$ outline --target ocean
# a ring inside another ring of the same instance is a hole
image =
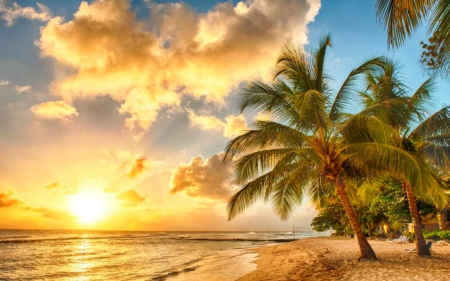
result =
[[[213,280],[228,281],[235,280],[255,269],[256,265],[252,263],[256,258],[256,254],[249,250],[274,243],[280,240],[293,238],[290,232],[138,232],[116,231],[53,230],[0,230],[0,281],[25,280],[113,280],[117,281],[128,280],[181,280],[191,281]],[[296,238],[301,238],[321,235],[315,232],[296,232]]]

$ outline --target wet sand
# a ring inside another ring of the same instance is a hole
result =
[[[433,245],[432,257],[419,258],[415,253],[407,253],[403,250],[416,247],[413,243],[403,244],[392,244],[385,241],[369,241],[377,255],[378,261],[357,261],[359,252],[355,239],[343,238],[320,237],[303,239],[295,242],[261,248],[256,250],[258,254],[257,269],[239,279],[239,281],[312,280],[372,280],[376,281],[387,280],[431,280],[435,281],[450,280],[450,246],[441,246]]]

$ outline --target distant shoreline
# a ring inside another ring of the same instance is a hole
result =
[[[420,258],[413,254],[405,253],[404,249],[416,247],[413,243],[403,244],[392,244],[385,241],[369,241],[377,254],[379,260],[357,262],[359,253],[356,241],[350,238],[316,237],[314,238],[305,238],[294,242],[258,248],[254,250],[258,255],[256,262],[257,269],[241,277],[238,281],[316,280],[359,280],[372,280],[376,281],[385,280],[425,280],[442,281],[447,280],[450,275],[450,246],[433,246],[434,253],[432,257]]]

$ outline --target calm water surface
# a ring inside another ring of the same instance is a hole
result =
[[[250,232],[191,232],[129,232],[107,231],[39,230],[0,230],[0,280],[114,280],[118,281],[125,280],[218,280],[223,281],[234,280],[255,269],[256,265],[251,262],[257,255],[247,250],[269,244],[265,239],[282,238],[289,238],[288,233]],[[306,232],[296,237],[318,236],[313,232]],[[239,241],[235,239],[252,240],[257,241]]]

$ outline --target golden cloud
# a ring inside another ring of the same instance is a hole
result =
[[[65,221],[72,221],[76,220],[77,217],[67,211],[50,209],[42,207],[38,208],[28,207],[24,209],[39,213],[45,218],[50,219]]]
[[[142,196],[138,194],[135,190],[131,189],[118,194],[116,198],[119,200],[124,201],[125,206],[134,206],[141,202],[145,201],[145,197]]]
[[[45,102],[35,105],[29,109],[34,113],[36,117],[46,119],[59,119],[69,121],[71,117],[75,117],[79,115],[76,109],[70,105],[65,103],[64,101],[49,101]]]
[[[182,192],[191,197],[203,197],[213,199],[227,200],[230,196],[233,185],[232,182],[232,175],[231,164],[223,165],[222,161],[225,154],[226,153],[222,152],[218,154],[206,159],[201,156],[192,158],[189,163],[183,163],[176,167],[171,179],[171,188],[170,193],[174,194],[177,193]]]
[[[196,97],[205,96],[207,100],[222,104],[225,96],[242,81],[257,77],[268,77],[281,45],[291,39],[300,43],[307,43],[307,24],[313,20],[320,7],[320,0],[257,0],[238,3],[235,7],[231,2],[219,3],[208,13],[197,13],[183,3],[169,3],[159,4],[149,1],[150,18],[148,22],[139,21],[130,9],[130,3],[126,0],[116,0],[104,1],[97,0],[90,3],[82,2],[72,20],[66,21],[60,17],[55,17],[42,29],[39,44],[43,56],[50,57],[63,65],[73,69],[73,74],[54,82],[53,91],[67,101],[77,98],[106,95],[121,103],[119,112],[128,116],[126,126],[130,129],[147,129],[155,120],[162,107],[179,107],[181,94],[189,94]]]
[[[245,119],[242,115],[236,116],[230,115],[225,118],[226,124],[223,135],[228,138],[233,138],[241,134],[246,130],[248,130],[248,127]]]
[[[129,171],[128,176],[130,178],[134,178],[136,177],[144,171],[146,167],[145,164],[146,159],[145,157],[141,157],[141,158],[136,159],[131,170]]]
[[[61,192],[64,194],[74,194],[78,192],[78,188],[69,187],[57,182],[55,182],[44,186],[45,189],[56,190],[59,192]]]
[[[225,122],[216,117],[212,115],[199,115],[195,114],[192,110],[187,110],[191,126],[197,127],[203,130],[215,130],[219,131],[223,130],[223,136],[228,138],[232,138],[240,134],[244,131],[248,129],[246,121],[242,114],[238,116],[230,115],[225,118]]]
[[[2,193],[0,191],[0,208],[5,207],[11,207],[21,205],[23,204],[23,202],[15,198],[13,198],[14,194],[11,190],[6,191],[8,192]]]
[[[54,183],[44,186],[44,188],[49,189],[54,189],[63,187],[60,183],[54,182]]]

